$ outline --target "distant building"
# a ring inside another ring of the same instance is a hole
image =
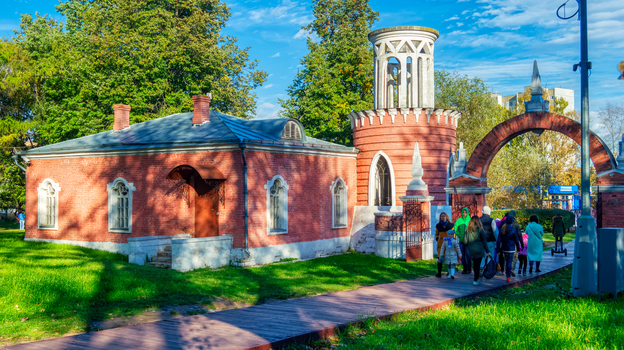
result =
[[[578,186],[550,185],[547,190],[543,205],[545,209],[546,208],[554,209],[573,210],[578,209],[579,204],[578,202],[579,190]],[[575,202],[575,197],[577,199]]]
[[[545,91],[546,89],[548,94],[548,98],[551,102],[551,105],[554,104],[554,98],[562,98],[568,102],[568,106],[564,110],[566,113],[574,111],[574,90],[571,89],[557,88],[550,89],[544,88]],[[494,93],[492,95],[497,101],[499,105],[508,109],[514,109],[517,107],[519,98],[523,92],[519,92],[514,95],[504,96],[500,94]],[[525,87],[526,92],[531,87]]]

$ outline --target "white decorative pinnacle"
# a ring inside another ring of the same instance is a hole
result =
[[[544,101],[542,96],[543,92],[541,83],[541,79],[538,68],[537,62],[535,59],[533,70],[531,92],[531,100],[526,102],[525,103],[525,110],[527,113],[532,112],[549,112],[549,101]]]
[[[407,121],[407,115],[409,114],[410,108],[401,108],[400,111],[403,116],[404,122],[405,124]]]
[[[413,153],[412,163],[411,174],[413,178],[411,182],[408,184],[407,190],[426,190],[429,188],[426,184],[422,179],[424,173],[422,165],[422,159],[420,154],[418,142],[415,142],[414,155]]]
[[[449,110],[445,110],[444,112],[445,120],[445,124],[448,125],[449,115],[450,117],[450,114],[454,111]]]
[[[362,128],[365,124],[364,119],[365,121],[366,116],[364,112],[362,111],[358,111],[357,114],[359,116],[360,120],[360,126],[362,126]]]
[[[460,146],[458,150],[457,151],[455,159],[453,163],[453,170],[452,168],[453,177],[456,177],[462,174],[465,174],[467,162],[466,159],[466,150],[464,149],[463,142],[460,142]]]

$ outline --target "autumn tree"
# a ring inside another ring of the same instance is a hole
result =
[[[309,52],[301,61],[302,68],[297,74],[292,84],[287,90],[288,98],[279,102],[283,110],[279,116],[298,119],[304,124],[312,137],[352,146],[352,132],[347,115],[351,112],[373,108],[373,51],[367,36],[371,29],[373,23],[378,17],[378,13],[372,10],[367,0],[313,0],[314,21],[303,28],[310,34],[307,41]]]

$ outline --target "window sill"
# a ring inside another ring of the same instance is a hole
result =
[[[268,235],[279,235],[288,234],[288,230],[281,230],[277,231],[278,230],[274,231],[269,231]]]
[[[109,229],[108,232],[111,233],[120,233],[131,234],[132,232],[131,230],[115,229]]]
[[[349,227],[346,225],[342,226],[332,226],[332,229],[344,229]]]
[[[38,230],[58,230],[58,227],[38,227]]]

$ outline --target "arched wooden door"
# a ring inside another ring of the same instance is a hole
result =
[[[194,225],[195,232],[194,237],[213,237],[219,235],[219,226],[220,204],[224,204],[224,188],[225,178],[218,169],[208,166],[192,167],[194,166],[183,165],[175,168],[168,174],[167,179],[181,181],[194,191],[189,191],[188,195],[194,195],[195,220]]]

